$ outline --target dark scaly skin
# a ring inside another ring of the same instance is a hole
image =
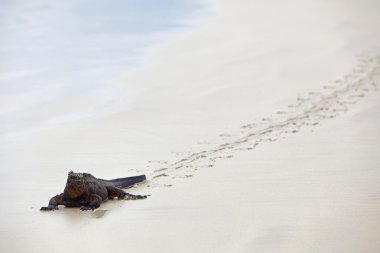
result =
[[[75,173],[70,170],[64,192],[51,198],[47,207],[41,207],[40,211],[48,211],[57,210],[59,205],[63,205],[67,207],[81,207],[80,210],[93,210],[99,207],[102,202],[108,199],[124,199],[124,198],[133,200],[146,198],[148,196],[134,195],[127,193],[120,188],[115,186],[114,184],[106,180],[96,178],[90,174],[86,173]]]

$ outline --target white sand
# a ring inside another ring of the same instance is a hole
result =
[[[40,126],[34,124],[2,133],[0,183],[1,209],[0,252],[105,252],[302,252],[379,252],[380,215],[379,158],[380,96],[378,90],[380,75],[380,38],[378,31],[380,4],[376,1],[282,1],[276,4],[265,1],[242,1],[238,3],[224,0],[214,2],[218,14],[199,23],[199,29],[179,35],[170,42],[155,48],[146,58],[142,67],[120,79],[120,84],[126,86],[119,102],[97,117],[73,124]],[[150,193],[152,197],[143,201],[108,201],[97,211],[84,213],[76,209],[63,209],[48,214],[37,211],[51,196],[63,190],[67,170],[89,171],[98,177],[111,178],[146,173],[151,180],[145,185],[130,191],[138,193]]]

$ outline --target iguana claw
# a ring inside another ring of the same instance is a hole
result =
[[[51,211],[58,210],[58,207],[57,206],[53,206],[49,205],[48,207],[41,207],[41,209],[39,210],[44,211]]]

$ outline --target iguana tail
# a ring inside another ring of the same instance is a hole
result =
[[[106,181],[113,183],[116,187],[125,188],[130,187],[135,184],[138,183],[142,182],[146,180],[146,176],[144,175],[141,175],[137,176],[123,178],[120,178],[109,180]]]

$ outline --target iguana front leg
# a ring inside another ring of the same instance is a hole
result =
[[[41,207],[40,211],[53,211],[58,209],[58,205],[65,205],[64,201],[63,200],[63,192],[62,194],[54,196],[55,197],[51,198],[47,207]]]
[[[102,198],[99,195],[95,194],[91,194],[88,199],[89,204],[87,206],[83,206],[79,209],[83,211],[89,210],[93,210],[99,207],[102,202]]]

